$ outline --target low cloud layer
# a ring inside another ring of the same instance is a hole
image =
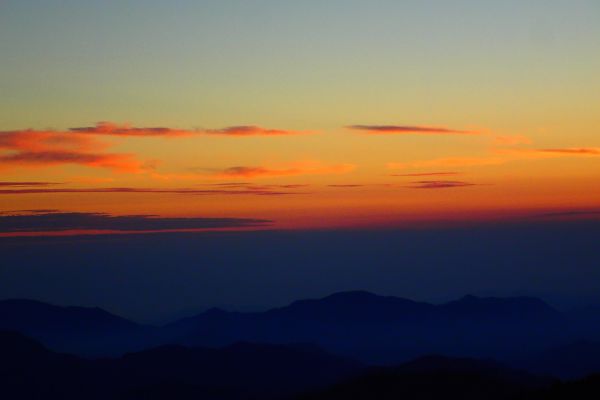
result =
[[[130,215],[118,216],[102,213],[58,212],[53,212],[49,210],[42,210],[38,212],[34,211],[0,215],[0,233],[51,232],[89,230],[93,231],[97,230],[135,232],[171,230],[259,227],[272,223],[268,220],[241,218],[210,218],[188,217],[163,217],[152,215]]]

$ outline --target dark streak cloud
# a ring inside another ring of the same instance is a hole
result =
[[[417,173],[397,174],[392,174],[389,176],[400,177],[412,177],[433,176],[444,176],[457,175],[462,174],[459,172],[431,172],[427,173]]]
[[[358,184],[331,184],[326,186],[329,186],[327,187],[342,188],[352,188],[359,187],[363,187],[366,185]]]
[[[145,188],[115,187],[110,188],[37,188],[15,189],[0,189],[0,195],[38,194],[53,193],[63,193],[67,194],[72,193],[140,193],[163,194],[179,194],[202,195],[262,195],[269,196],[299,194],[305,194],[298,192],[288,192],[269,190],[253,190],[239,189],[235,190],[227,189],[212,189],[202,190],[186,188],[165,189]]]
[[[239,188],[243,188],[256,190],[256,188],[267,189],[294,189],[306,187],[311,186],[307,184],[266,184],[258,186],[254,185],[250,182],[224,182],[222,183],[206,183],[198,184],[198,186],[228,187]]]
[[[162,217],[154,215],[133,215],[115,216],[103,213],[55,212],[37,212],[26,214],[0,215],[0,233],[39,232],[48,232],[78,230],[133,231],[137,232],[184,229],[233,228],[250,227],[257,227],[269,225],[272,221],[259,219],[235,218]]]
[[[60,182],[18,182],[0,181],[0,187],[30,187],[49,186],[63,184]]]
[[[413,185],[409,188],[420,189],[437,189],[452,188],[461,187],[474,186],[478,184],[476,184],[460,181],[455,181],[438,180],[434,181],[419,181],[413,182]]]
[[[537,151],[547,153],[552,153],[572,155],[600,155],[600,148],[552,148],[550,149],[541,149]]]
[[[576,217],[595,216],[600,215],[600,210],[572,210],[568,211],[553,212],[547,213],[534,215],[533,218],[551,218],[572,217]]]
[[[419,134],[423,135],[440,134],[442,135],[447,134],[457,134],[461,135],[468,134],[478,134],[476,132],[452,129],[444,127],[414,126],[404,125],[353,125],[346,127],[349,129],[363,131],[372,134]]]
[[[203,186],[230,187],[244,187],[252,184],[250,183],[252,182],[223,182],[219,183],[206,183],[198,184],[198,186]]]
[[[204,133],[214,135],[237,136],[273,136],[296,135],[310,133],[312,132],[295,131],[276,129],[270,129],[264,128],[257,126],[233,126],[225,128],[205,130]]]
[[[308,132],[278,129],[270,129],[251,125],[233,126],[217,129],[182,129],[163,127],[133,127],[127,124],[118,124],[111,122],[104,121],[98,123],[94,126],[69,128],[71,132],[78,133],[100,135],[131,136],[141,137],[146,136],[176,137],[196,135],[246,136],[279,136],[304,134]]]

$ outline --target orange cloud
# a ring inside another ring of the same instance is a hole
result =
[[[363,131],[369,134],[402,134],[406,135],[409,134],[430,135],[434,134],[441,135],[455,134],[464,135],[474,135],[479,133],[477,132],[452,129],[444,127],[415,126],[401,125],[352,125],[346,127],[349,129]]]
[[[97,141],[93,138],[66,132],[48,131],[20,130],[22,131],[0,131],[0,150],[31,151],[31,152],[48,151],[59,149],[64,150],[88,151],[93,149],[96,150],[107,146],[102,143]]]
[[[0,131],[0,168],[31,167],[40,167],[67,164],[76,164],[94,167],[107,168],[122,172],[141,172],[143,168],[141,163],[132,155],[128,154],[106,153],[101,152],[108,146],[94,138],[79,134],[51,131],[41,131],[26,130],[22,131]]]
[[[45,152],[19,152],[11,154],[0,155],[0,167],[31,166],[48,166],[64,164],[78,164],[93,167],[107,168],[122,172],[142,172],[142,164],[129,154],[102,154],[54,151],[47,151]]]

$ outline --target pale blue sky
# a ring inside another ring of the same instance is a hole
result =
[[[452,113],[462,120],[468,116],[472,105],[498,106],[495,96],[515,99],[515,90],[522,89],[531,102],[576,93],[581,101],[598,99],[584,87],[598,88],[596,71],[600,69],[600,2],[590,0],[466,1],[168,1],[0,1],[0,88],[3,93],[0,128],[61,127],[104,119],[180,125],[220,125],[239,122],[283,123],[296,126],[337,126],[344,114],[361,115],[364,104],[354,99],[379,100],[382,121],[402,107],[419,117],[445,105],[456,104]],[[364,112],[365,118],[377,118],[377,114]]]

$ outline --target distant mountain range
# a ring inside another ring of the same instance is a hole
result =
[[[559,354],[551,350],[586,340],[590,347],[600,339],[600,319],[593,309],[583,309],[575,313],[561,313],[539,299],[527,297],[489,298],[470,296],[438,305],[394,297],[381,296],[361,291],[335,293],[322,299],[299,300],[287,306],[262,312],[246,313],[212,309],[192,317],[182,319],[161,327],[140,325],[97,308],[61,307],[28,300],[0,300],[0,330],[18,331],[38,340],[50,349],[89,357],[115,356],[156,346],[176,344],[195,347],[222,347],[241,342],[277,344],[312,343],[332,353],[373,364],[394,365],[428,354],[441,354],[453,357],[493,358],[533,369],[534,360]],[[584,368],[574,376],[593,371]],[[595,366],[594,361],[585,365]]]
[[[331,351],[368,362],[393,364],[426,354],[434,353],[455,356],[490,357],[510,358],[522,355],[524,351],[533,352],[564,342],[574,336],[570,325],[566,323],[566,317],[540,300],[533,298],[482,298],[469,296],[444,304],[436,305],[399,298],[378,296],[367,292],[345,292],[314,300],[300,300],[285,307],[258,313],[229,312],[216,309],[166,325],[163,329],[169,341],[194,345],[220,346],[242,340],[256,342],[276,343],[305,342],[315,343]]]

